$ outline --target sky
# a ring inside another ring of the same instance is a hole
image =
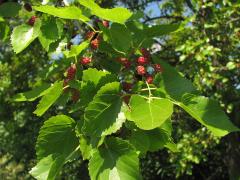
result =
[[[145,12],[153,12],[151,13],[151,17],[161,16],[160,15],[159,6],[159,2],[152,2],[154,3],[149,3],[149,4],[146,9]]]

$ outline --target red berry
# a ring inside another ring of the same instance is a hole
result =
[[[91,63],[92,59],[88,57],[83,57],[80,62],[82,65],[89,65],[87,64]]]
[[[72,94],[72,100],[73,102],[77,102],[78,101],[80,96],[80,92],[78,90],[74,89],[73,88],[71,92]]]
[[[98,49],[100,43],[100,39],[98,38],[95,39],[91,41],[91,45],[92,49],[96,49],[94,50]]]
[[[124,82],[123,81],[122,86],[124,91],[129,91],[133,88],[133,84],[132,83]]]
[[[154,79],[153,80],[153,76],[148,76],[146,77],[146,81],[148,84],[152,84]]]
[[[77,69],[76,70],[76,66],[77,65],[73,64],[67,69],[67,78],[70,80],[74,79]]]
[[[86,33],[85,38],[88,40],[90,40],[94,37],[95,33],[94,31],[90,31]]]
[[[148,58],[142,56],[140,57],[139,57],[137,61],[139,65],[144,65],[148,63],[149,63]]]
[[[142,75],[146,74],[146,71],[144,66],[140,65],[138,66],[137,67],[137,71],[138,75]]]
[[[124,66],[126,67],[124,68],[129,68],[131,66],[131,62],[126,58],[119,58],[118,61]]]
[[[30,3],[25,3],[24,6],[25,10],[29,11],[30,13],[32,10],[32,5],[31,7]]]
[[[107,29],[109,26],[109,21],[105,20],[102,21],[103,27],[104,25]]]
[[[154,67],[156,72],[163,72],[163,69],[161,65],[159,64],[155,64]]]
[[[147,58],[151,58],[149,57],[151,56],[149,51],[147,49],[143,48],[141,50],[142,55]]]
[[[35,22],[37,17],[36,16],[32,16],[28,21],[28,24],[31,26],[33,26]]]

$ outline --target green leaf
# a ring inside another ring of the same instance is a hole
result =
[[[44,122],[44,125],[41,127],[36,146],[36,151],[38,160],[40,160],[34,168],[30,172],[36,179],[41,180],[55,180],[62,167],[67,161],[71,160],[74,155],[78,152],[78,140],[74,132],[76,124],[74,120],[67,116],[63,115],[58,115],[51,118]]]
[[[41,31],[40,36],[39,34],[39,39],[43,47],[48,51],[49,49],[50,44],[57,41],[57,40],[61,38],[63,31],[63,24],[58,20],[54,18],[48,18],[42,22]]]
[[[240,129],[233,125],[232,123],[227,116],[221,109],[217,102],[215,101],[202,96],[197,96],[189,94],[186,94],[183,98],[183,102],[181,103],[176,103],[180,106],[194,118],[209,129],[214,135],[219,136],[224,136],[230,132],[239,131]]]
[[[5,23],[4,22],[0,22],[0,40],[5,41],[9,36],[10,31],[10,27]]]
[[[240,130],[235,126],[233,125],[229,119],[216,102],[205,97],[201,96],[194,95],[196,92],[196,90],[190,81],[182,77],[174,68],[167,64],[161,61],[154,57],[154,62],[162,64],[164,71],[162,74],[162,81],[159,86],[163,88],[165,93],[171,97],[173,102],[183,108],[187,112],[194,118],[209,129],[214,135],[219,136],[223,136],[231,132]]]
[[[33,6],[33,9],[37,11],[38,11],[61,18],[66,19],[73,19],[80,20],[84,22],[85,22],[90,20],[85,16],[82,13],[81,9],[78,9],[80,8],[74,6],[64,7],[58,7],[58,8],[53,6],[45,5],[43,6]]]
[[[64,158],[61,156],[54,158],[53,154],[48,156],[40,160],[36,166],[31,169],[30,174],[38,180],[54,180],[58,174],[60,170],[64,163]]]
[[[124,120],[123,119],[125,118],[120,118],[124,115],[120,112],[121,110],[122,102],[120,94],[121,90],[120,87],[120,83],[116,82],[112,82],[114,83],[109,83],[102,87],[98,92],[91,103],[88,106],[85,110],[83,131],[86,135],[95,136],[99,137],[108,135],[113,133],[120,128]]]
[[[82,5],[90,9],[92,14],[97,16],[103,19],[122,24],[129,19],[132,15],[132,13],[128,10],[124,8],[120,7],[115,8],[111,9],[106,9],[102,8],[92,0],[79,0],[78,2]]]
[[[37,116],[41,116],[48,110],[50,106],[54,104],[57,99],[59,98],[62,93],[63,89],[63,82],[62,81],[58,82],[54,83],[54,84],[50,91],[48,91],[48,93],[44,95],[37,106],[37,108],[34,112]]]
[[[165,93],[166,93],[172,97],[170,98],[172,98],[176,100],[181,101],[182,96],[186,93],[195,93],[196,91],[195,87],[192,85],[191,81],[190,81],[186,79],[182,76],[172,67],[166,63],[160,60],[156,57],[153,57],[155,63],[160,63],[163,68],[162,79],[163,80],[159,86],[160,87],[164,88]]]
[[[148,38],[156,37],[165,35],[175,31],[180,27],[180,24],[160,24],[162,25],[157,25],[149,27],[144,29],[143,32]]]
[[[46,121],[44,123],[40,130],[36,145],[36,151],[37,157],[39,160],[52,154],[59,155],[60,155],[66,159],[74,152],[78,145],[78,140],[75,134],[75,128],[76,124],[74,120],[71,118],[67,116],[63,115],[58,115],[52,117]]]
[[[71,47],[70,51],[65,51],[64,54],[65,54],[67,58],[79,56],[78,55],[89,46],[89,41],[85,41],[83,42],[79,45],[75,45],[71,46]]]
[[[80,145],[80,149],[82,154],[83,160],[90,159],[91,155],[92,157],[93,149],[91,143],[89,143],[89,141],[84,135],[80,135],[79,137],[80,141],[79,139]]]
[[[169,135],[167,132],[159,128],[157,128],[152,130],[146,131],[138,129],[138,130],[132,132],[132,134],[130,138],[130,143],[134,145],[136,149],[140,151],[141,153],[145,153],[148,151],[156,151],[165,147],[169,141],[170,136]]]
[[[29,25],[25,24],[20,25],[14,28],[14,29],[11,36],[11,43],[15,52],[15,53],[19,53],[25,49],[29,44],[35,40],[38,36],[39,35],[41,22],[38,20],[37,19],[33,27]]]
[[[126,27],[126,26],[120,24],[114,23],[113,23],[110,30],[110,38],[111,44],[112,44],[114,49],[117,51],[123,52],[127,52],[131,46],[132,40],[131,34]]]
[[[105,142],[105,146],[101,146],[99,150],[92,155],[94,156],[90,159],[89,166],[89,171],[91,179],[92,180],[111,180],[115,179],[120,180],[138,180],[142,179],[140,175],[139,168],[139,163],[138,156],[133,147],[126,141],[122,140],[118,138],[112,138],[114,137],[110,138],[107,138]]]
[[[130,100],[130,109],[129,116],[130,120],[134,121],[137,126],[141,129],[146,130],[150,130],[160,126],[172,115],[173,111],[173,106],[172,102],[167,99],[147,99],[147,101],[144,97],[137,95],[133,95]]]
[[[18,94],[13,97],[13,100],[17,102],[28,101],[33,101],[38,98],[48,93],[51,88],[53,88],[49,85],[51,84],[44,84],[32,90],[27,92],[21,93]]]
[[[83,71],[83,75],[82,80],[85,82],[92,82],[96,87],[99,86],[99,83],[103,84],[100,82],[103,81],[102,79],[107,76],[111,74],[110,73],[106,71],[103,71],[92,68],[90,68],[88,69]]]
[[[17,3],[11,2],[6,2],[1,5],[0,6],[0,16],[5,17],[13,17],[17,16],[21,8],[21,5]]]
[[[113,75],[106,71],[102,71],[95,69],[91,68],[87,68],[89,69],[83,71],[83,76],[82,78],[83,82],[82,81],[80,92],[81,92],[80,97],[80,102],[82,106],[87,106],[89,102],[90,103],[97,92],[102,86],[108,83],[113,82],[117,80],[117,76]]]

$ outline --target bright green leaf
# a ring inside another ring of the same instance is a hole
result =
[[[30,174],[38,180],[54,180],[58,174],[60,170],[64,163],[64,158],[61,156],[54,158],[54,155],[50,155],[40,160],[35,167],[34,166],[30,172]]]
[[[48,93],[44,95],[37,106],[37,108],[34,112],[37,116],[41,116],[48,110],[50,106],[54,104],[57,99],[59,98],[62,93],[63,89],[63,82],[62,81],[58,82],[54,83],[54,84],[50,91],[48,91]]]
[[[130,109],[129,116],[130,120],[134,121],[137,126],[141,129],[146,130],[150,130],[160,126],[172,115],[173,111],[173,106],[172,102],[167,99],[145,99],[145,98],[138,95],[133,95],[130,100]]]
[[[92,0],[79,0],[79,3],[84,6],[90,9],[93,15],[95,15],[103,19],[122,24],[132,16],[132,13],[128,10],[124,8],[120,7],[115,8],[111,9],[106,9],[102,8]]]
[[[83,21],[85,22],[90,20],[85,16],[82,13],[81,9],[78,9],[80,8],[74,6],[64,7],[57,7],[46,5],[42,6],[33,6],[33,9],[37,11],[38,11],[55,16],[60,18],[67,19],[74,19]]]
[[[13,100],[17,102],[26,101],[33,101],[38,98],[48,93],[48,92],[52,87],[51,88],[50,84],[44,84],[32,90],[27,92],[21,93],[18,94],[13,97]]]
[[[79,45],[75,45],[71,46],[71,47],[70,51],[65,51],[64,54],[65,54],[67,58],[79,56],[78,55],[89,46],[89,41],[85,41],[83,42]]]
[[[19,53],[25,49],[29,44],[35,40],[38,36],[39,35],[41,22],[38,20],[37,20],[34,25],[33,27],[29,25],[25,24],[20,25],[14,28],[14,29],[11,36],[11,43],[15,52],[15,53]]]

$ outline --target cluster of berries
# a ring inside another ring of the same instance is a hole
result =
[[[64,79],[63,86],[65,88],[64,91],[67,92],[69,91],[67,90],[70,90],[72,95],[72,100],[73,102],[77,102],[79,99],[80,94],[78,90],[71,88],[68,87],[70,81],[75,79],[77,71],[77,66],[76,64],[72,64],[67,70],[66,75],[66,79]],[[91,63],[92,59],[88,57],[85,57],[81,58],[79,62],[80,64],[85,66]]]
[[[87,40],[90,40],[91,41],[90,45],[91,44],[92,49],[96,50],[96,48],[97,50],[101,41],[101,36],[99,36],[99,34],[93,31],[88,31],[85,36]],[[95,22],[100,23],[102,23],[103,26],[107,28],[109,28],[109,21],[104,20],[102,21],[98,20]]]
[[[151,63],[151,57],[150,53],[147,49],[143,48],[141,50],[141,56],[137,58],[137,59],[135,62],[131,61],[127,58],[119,58],[117,61],[121,63],[123,66],[125,70],[133,69],[133,73],[140,77],[140,78],[145,80],[148,84],[152,84],[154,80],[154,76],[158,73],[160,73],[164,70],[163,69],[160,64],[155,64]],[[122,83],[123,89],[128,92],[132,89],[133,85],[133,81],[131,82],[130,83],[123,80]],[[122,77],[121,81],[123,79]]]

